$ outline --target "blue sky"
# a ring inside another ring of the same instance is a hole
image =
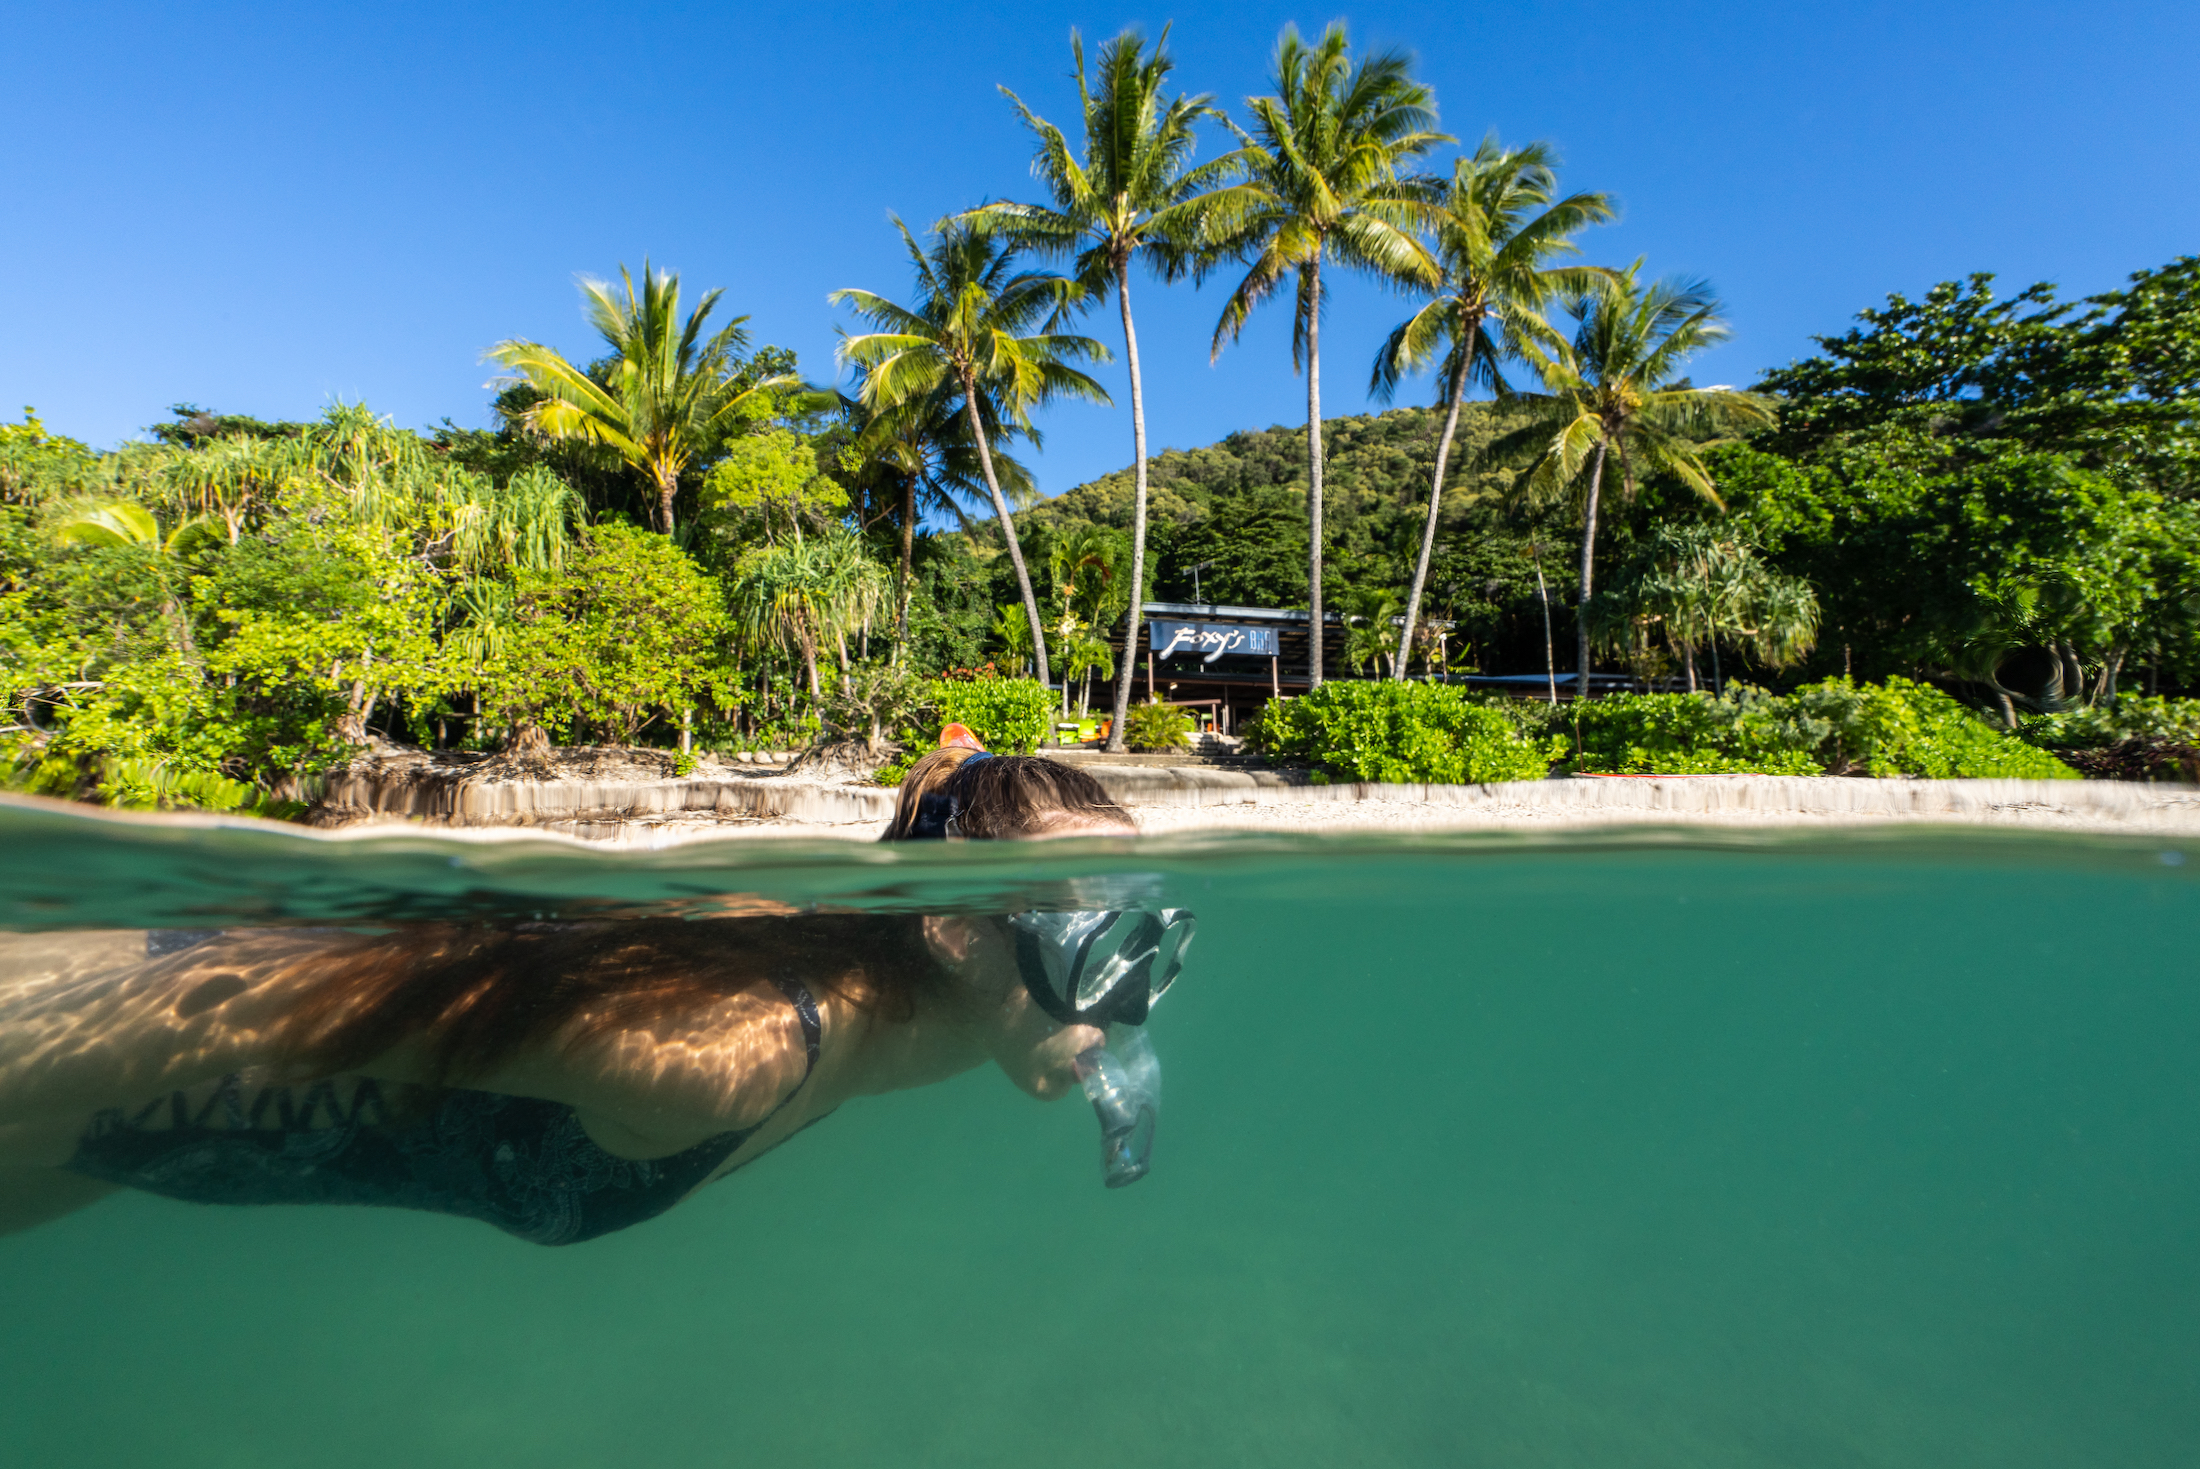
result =
[[[1028,142],[995,85],[1010,84],[1045,116],[1071,120],[1068,37],[1173,21],[1180,82],[1232,106],[1260,90],[1280,27],[1347,20],[1358,45],[1410,47],[1452,133],[1557,143],[1567,185],[1617,194],[1623,220],[1586,238],[1589,258],[1709,277],[1731,306],[1735,341],[1703,362],[1698,381],[1746,382],[1884,296],[1982,268],[2084,294],[2200,246],[2198,7],[2188,4],[1394,4],[1316,11],[1259,4],[804,6],[454,4],[362,6],[11,4],[0,15],[1,200],[0,406],[37,405],[51,427],[106,445],[135,434],[179,400],[267,417],[312,416],[334,398],[362,399],[406,425],[486,422],[485,347],[516,335],[592,356],[572,280],[652,258],[752,316],[756,339],[795,348],[813,376],[831,373],[835,286],[907,289],[888,210],[919,224],[985,198],[1029,194]],[[1210,368],[1206,348],[1222,292],[1135,287],[1156,448],[1304,417],[1280,304]],[[1122,408],[1065,407],[1048,414],[1040,483],[1055,493],[1129,461],[1127,389],[1109,369]],[[1324,408],[1362,412],[1371,352],[1403,307],[1368,286],[1345,286],[1324,325]],[[1090,328],[1119,347],[1111,312]]]

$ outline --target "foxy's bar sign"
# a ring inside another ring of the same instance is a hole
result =
[[[1181,653],[1202,654],[1202,661],[1210,663],[1225,655],[1275,657],[1280,653],[1276,629],[1230,624],[1155,621],[1150,624],[1150,648],[1156,656],[1164,658]]]

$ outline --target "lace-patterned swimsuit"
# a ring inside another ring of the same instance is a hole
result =
[[[415,1209],[482,1220],[521,1238],[548,1245],[582,1242],[647,1220],[671,1208],[784,1109],[815,1071],[822,1024],[812,995],[796,981],[782,978],[777,984],[795,1008],[804,1034],[807,1063],[802,1081],[757,1125],[714,1136],[670,1156],[640,1161],[611,1155],[589,1138],[572,1108],[562,1103],[467,1089],[443,1089],[422,1109],[393,1106],[376,1080],[361,1079],[345,1107],[333,1082],[259,1088],[248,1100],[239,1076],[226,1077],[194,1114],[182,1092],[155,1101],[133,1114],[114,1108],[96,1115],[67,1166],[78,1173],[179,1200],[225,1204],[362,1204]],[[171,1127],[148,1126],[166,1108]]]

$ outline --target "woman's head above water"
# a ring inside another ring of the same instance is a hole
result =
[[[1041,839],[1076,836],[1134,835],[1137,827],[1126,810],[1110,798],[1094,777],[1060,761],[1028,756],[996,756],[960,744],[926,753],[904,778],[896,814],[882,840],[892,841],[946,837],[972,839]]]

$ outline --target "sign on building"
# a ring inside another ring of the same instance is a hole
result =
[[[1276,629],[1233,624],[1157,621],[1150,623],[1150,647],[1156,656],[1164,658],[1181,653],[1197,653],[1208,664],[1225,655],[1271,657],[1280,656]]]

